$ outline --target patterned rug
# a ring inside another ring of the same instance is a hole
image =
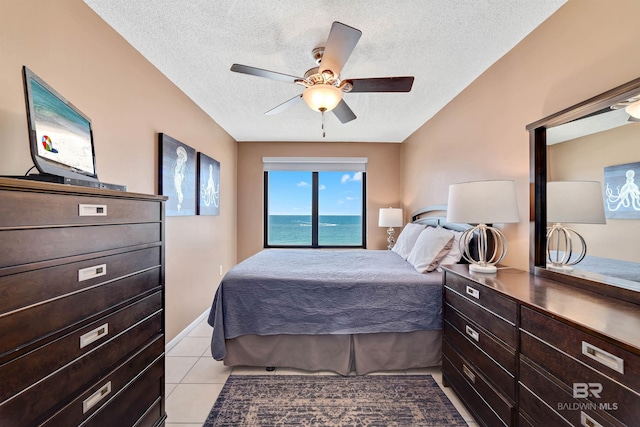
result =
[[[384,427],[429,426],[468,426],[437,384],[431,375],[377,376],[280,376],[276,375],[242,376],[231,375],[227,380],[203,427],[216,426],[376,426]]]

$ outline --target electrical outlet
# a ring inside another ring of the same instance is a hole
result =
[[[223,273],[223,268],[221,264],[219,267],[219,273],[221,277]]]

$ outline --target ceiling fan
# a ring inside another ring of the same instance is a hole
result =
[[[333,23],[325,46],[313,49],[312,54],[318,66],[308,70],[303,77],[299,77],[239,64],[232,64],[231,71],[300,85],[305,87],[304,92],[266,112],[266,116],[279,113],[296,104],[301,100],[305,101],[309,107],[323,114],[323,131],[324,129],[324,113],[331,110],[343,124],[353,120],[357,117],[342,98],[342,93],[387,92],[410,92],[414,80],[414,76],[372,78],[352,79],[340,79],[340,73],[363,33],[359,30],[338,22]]]

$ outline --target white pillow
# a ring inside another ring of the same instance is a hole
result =
[[[407,260],[420,273],[425,273],[434,270],[438,265],[441,259],[448,253],[452,246],[454,240],[454,236],[452,232],[442,228],[427,227],[419,236]]]
[[[395,244],[392,248],[392,251],[396,253],[406,260],[415,244],[421,232],[425,229],[425,225],[411,223],[407,223],[401,232]]]
[[[452,230],[446,230],[454,234],[454,241],[450,250],[445,256],[439,263],[439,265],[448,265],[455,264],[459,263],[462,257],[462,253],[460,247],[460,239],[463,233],[464,232],[460,232]]]

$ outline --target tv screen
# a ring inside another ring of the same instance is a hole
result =
[[[24,80],[31,155],[35,165],[40,173],[72,178],[97,181],[97,177],[92,130],[90,119],[30,70],[23,66],[23,74]]]

